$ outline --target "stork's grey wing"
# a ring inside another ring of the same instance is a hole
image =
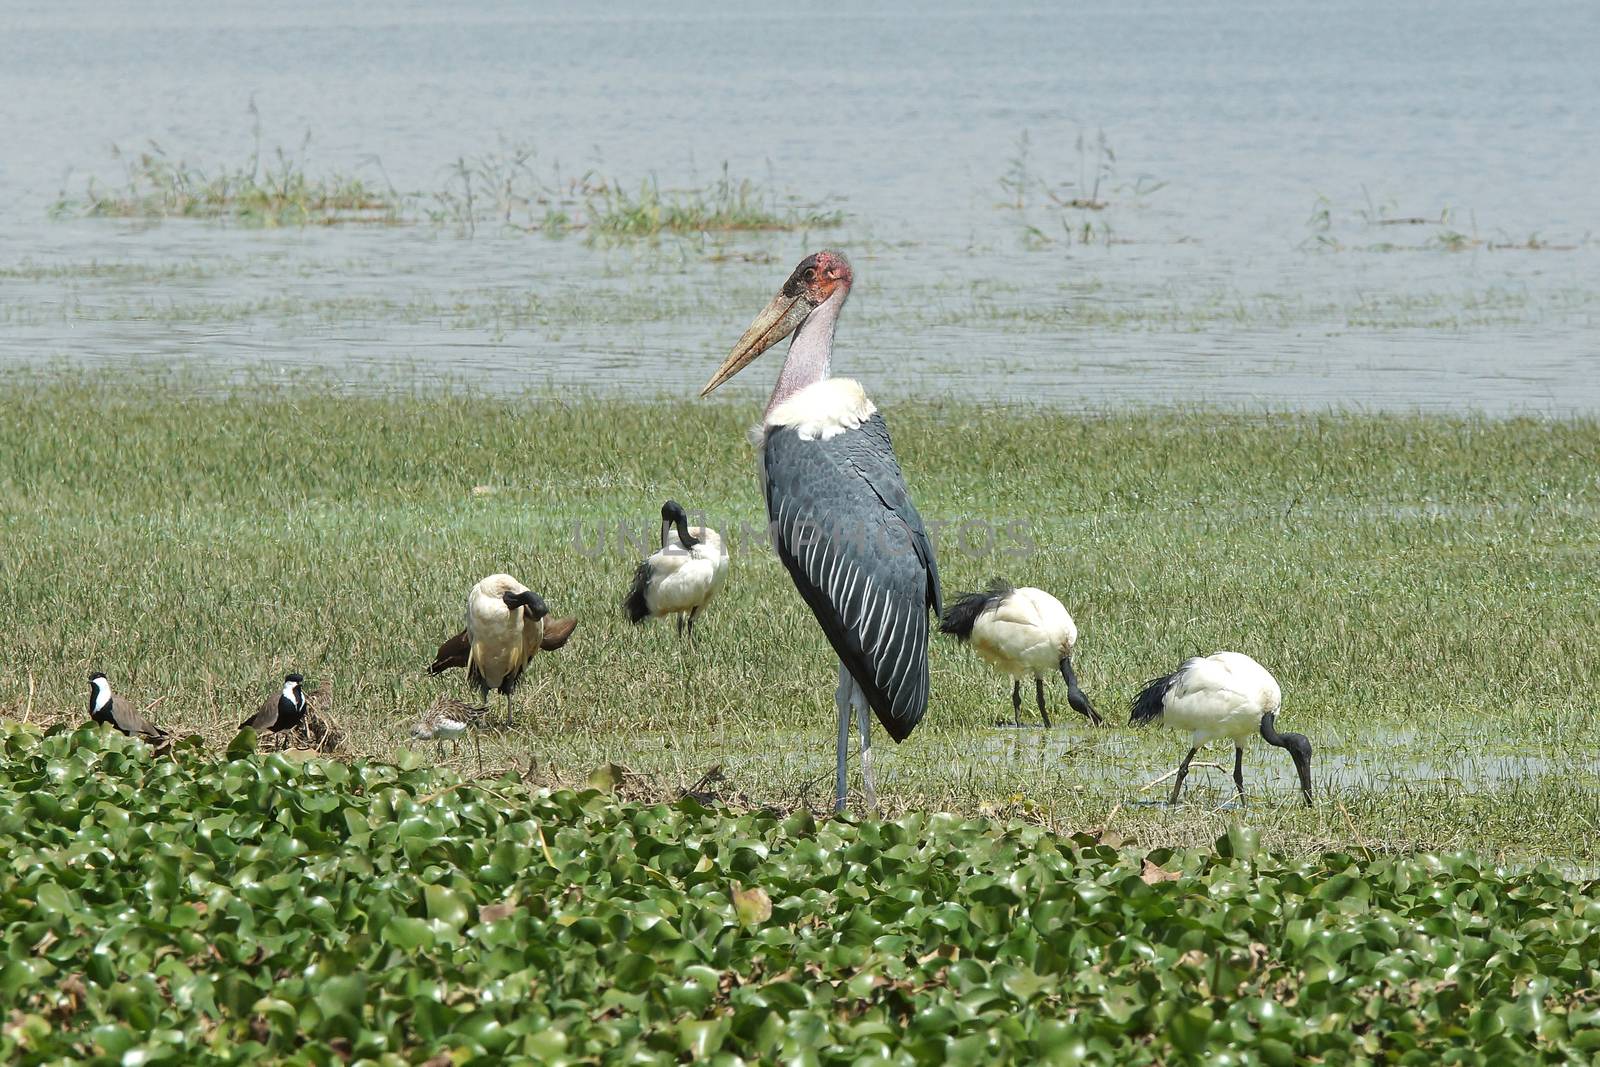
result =
[[[927,609],[941,606],[936,561],[921,518],[911,501],[882,418],[875,413],[859,427],[824,440],[803,440],[794,428],[776,427],[767,433],[763,450],[768,510],[778,553],[840,658],[860,686],[885,729],[898,742],[910,734],[925,713],[929,693]]]

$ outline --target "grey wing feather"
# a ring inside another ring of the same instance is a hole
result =
[[[116,727],[128,736],[140,736],[159,741],[166,736],[166,732],[148,721],[128,703],[120,697],[113,697],[110,711]]]
[[[909,496],[882,417],[875,414],[860,427],[825,440],[802,440],[794,429],[780,428],[768,432],[763,450],[768,508],[778,553],[833,646],[889,734],[898,741],[909,735],[924,715],[929,694],[927,609],[941,610],[937,565],[923,522]]]

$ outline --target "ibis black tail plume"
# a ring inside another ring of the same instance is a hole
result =
[[[995,579],[987,591],[960,594],[946,611],[939,625],[940,632],[954,636],[961,641],[968,640],[978,617],[992,604],[1004,599],[1014,591],[1014,587],[1000,579]]]
[[[640,563],[636,571],[631,589],[623,602],[624,609],[630,621],[635,624],[641,624],[650,615],[646,595],[651,575],[650,564],[646,561]]]
[[[1164,698],[1178,677],[1178,672],[1150,680],[1135,697],[1130,708],[1129,725],[1145,725],[1160,719],[1164,711]]]

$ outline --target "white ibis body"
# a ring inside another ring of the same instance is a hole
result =
[[[468,594],[464,630],[441,646],[429,673],[438,673],[456,667],[465,667],[469,683],[476,688],[483,700],[491,689],[506,697],[508,726],[512,720],[511,698],[533,655],[541,649],[555,650],[564,644],[577,624],[575,619],[547,620],[548,608],[544,599],[507,574],[494,574],[479,581]]]
[[[630,592],[624,601],[624,608],[631,622],[638,624],[652,617],[675,616],[680,637],[685,632],[685,620],[691,641],[694,622],[722,586],[728,567],[728,554],[719,534],[709,527],[688,525],[687,513],[676,501],[670,500],[663,504],[660,548],[638,566]]]
[[[1031,587],[1016,588],[997,581],[987,591],[959,596],[942,618],[940,630],[970,645],[981,659],[1013,678],[1013,721],[1020,726],[1021,684],[1023,678],[1033,678],[1039,711],[1044,727],[1051,726],[1045,702],[1043,676],[1059,672],[1068,687],[1068,704],[1097,727],[1104,722],[1080,688],[1070,659],[1079,634],[1074,621],[1060,601],[1045,591]]]
[[[1191,735],[1191,747],[1178,769],[1169,802],[1176,804],[1190,765],[1199,748],[1212,740],[1229,739],[1235,745],[1234,781],[1239,799],[1245,798],[1242,771],[1243,745],[1257,732],[1267,743],[1287,750],[1293,760],[1307,806],[1313,801],[1310,763],[1312,748],[1305,735],[1276,732],[1275,719],[1281,708],[1281,689],[1271,674],[1255,660],[1243,654],[1225,651],[1187,660],[1176,672],[1151,680],[1135,698],[1131,708],[1130,725],[1142,725],[1157,721]]]
[[[303,691],[303,676],[292,673],[285,676],[282,688],[274,697],[268,699],[257,712],[240,724],[241,729],[248,727],[255,729],[258,733],[291,731],[297,728],[304,720],[307,708],[306,696]]]
[[[95,722],[112,726],[125,735],[139,737],[149,742],[159,742],[167,738],[167,733],[135,710],[129,702],[113,693],[107,678],[103,673],[97,672],[90,676],[90,717]]]
[[[769,305],[760,313],[701,392],[704,397],[781,339],[794,334],[759,430],[760,464],[775,549],[840,660],[835,699],[838,716],[836,807],[842,810],[846,800],[846,768],[852,708],[857,716],[864,792],[869,808],[876,804],[871,761],[869,708],[897,743],[908,736],[924,716],[929,696],[927,611],[942,612],[936,560],[925,527],[910,497],[883,418],[856,381],[829,378],[834,329],[854,278],[843,255],[825,250],[804,258]]]

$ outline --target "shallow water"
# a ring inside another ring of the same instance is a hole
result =
[[[1552,753],[1510,752],[1487,746],[1483,738],[1440,732],[1425,738],[1414,731],[1367,727],[1359,737],[1342,737],[1336,729],[1319,732],[1312,762],[1316,789],[1331,793],[1457,790],[1470,793],[1551,775],[1565,775],[1592,785],[1594,768],[1577,753],[1563,760]],[[1171,733],[1117,729],[1089,731],[1072,722],[1046,731],[1025,718],[1023,728],[997,724],[993,734],[982,739],[966,762],[1018,770],[1032,766],[1040,774],[1067,774],[1082,788],[1126,790],[1129,802],[1163,800],[1171,787],[1171,776],[1186,750],[1185,737]],[[1286,755],[1254,741],[1246,747],[1244,766],[1247,792],[1292,795],[1298,787],[1293,765]],[[1218,741],[1200,750],[1184,788],[1224,802],[1232,795],[1232,746]],[[1160,756],[1156,748],[1164,740],[1170,742],[1168,759]]]
[[[1587,2],[1285,5],[1144,3],[988,12],[957,4],[875,6],[870,12],[710,11],[639,4],[536,12],[517,5],[282,3],[263,10],[165,2],[125,8],[24,0],[0,10],[0,238],[0,363],[182,361],[219,369],[324,367],[360,383],[394,370],[499,388],[582,385],[605,391],[687,392],[699,386],[800,254],[825,242],[849,250],[859,273],[835,365],[884,395],[969,396],[1090,407],[1135,403],[1568,412],[1600,411],[1600,207],[1590,189],[1600,158],[1591,118],[1600,93],[1600,8]],[[839,230],[594,248],[582,240],[432,226],[267,231],[192,222],[51,221],[46,213],[61,191],[122,174],[109,149],[151,141],[199,165],[241,164],[253,150],[252,99],[266,146],[286,145],[316,174],[350,171],[412,192],[441,189],[456,158],[531,143],[541,173],[692,185],[731,172],[848,216]],[[1050,199],[1085,195],[1100,170],[1101,211],[1055,208]],[[1003,187],[1028,132],[1024,207]],[[739,386],[756,393],[770,384],[770,368]]]

